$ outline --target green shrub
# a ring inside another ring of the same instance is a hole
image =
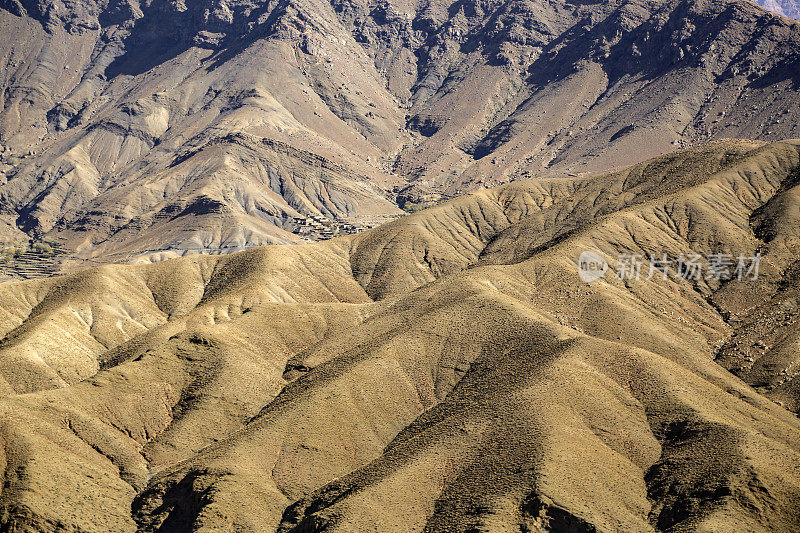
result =
[[[37,242],[32,245],[32,250],[39,253],[50,254],[54,251],[51,245],[45,242]]]

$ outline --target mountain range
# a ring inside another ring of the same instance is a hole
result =
[[[228,255],[197,255],[141,265],[106,265],[63,276],[0,284],[0,387],[3,481],[0,522],[9,531],[586,531],[796,531],[800,512],[800,382],[798,378],[798,223],[800,143],[726,141],[696,147],[593,178],[533,179],[476,192],[354,235],[297,246],[267,246]],[[663,255],[672,257],[719,254],[761,256],[758,279],[687,278],[673,265],[655,276],[626,277],[616,259],[622,254]],[[607,274],[587,284],[579,278],[579,257],[588,250],[609,263]]]
[[[800,21],[793,0],[586,0],[0,0],[0,530],[16,532],[561,532],[797,532],[800,528]]]
[[[208,1],[4,0],[0,6],[0,57],[3,104],[0,114],[0,218],[6,246],[45,239],[60,244],[64,271],[104,262],[158,259],[195,252],[219,253],[270,243],[296,243],[357,231],[460,194],[529,177],[588,176],[619,168],[686,146],[724,137],[775,140],[799,136],[800,24],[746,1],[632,0],[606,2],[442,0],[364,3],[357,0]]]

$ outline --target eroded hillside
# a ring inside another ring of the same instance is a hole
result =
[[[474,530],[681,531],[714,530],[795,531],[800,523],[800,432],[795,331],[799,141],[764,143],[726,141],[682,151],[599,177],[524,181],[467,195],[359,234],[301,246],[269,246],[225,256],[196,256],[143,265],[100,267],[65,276],[2,285],[0,361],[4,483],[0,498],[2,527],[22,530],[455,531]],[[616,276],[618,254],[726,254],[762,255],[758,280],[687,279],[677,275],[630,278]],[[604,278],[588,283],[579,280],[576,260],[585,249],[597,252],[612,265]],[[774,331],[775,339],[758,335],[764,326]]]
[[[405,2],[220,0],[215,2],[6,0],[0,4],[0,204],[0,236],[6,242],[45,238],[57,241],[70,253],[64,269],[84,268],[95,263],[164,258],[194,252],[220,253],[271,243],[292,243],[368,228],[408,211],[466,192],[525,178],[587,175],[619,168],[701,141],[724,138],[775,140],[797,136],[800,108],[798,93],[800,25],[747,1],[641,0],[591,3],[512,1]],[[309,216],[320,217],[322,227],[306,233],[298,230]]]

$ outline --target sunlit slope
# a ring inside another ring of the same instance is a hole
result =
[[[797,384],[789,377],[797,352],[774,348],[769,365],[738,378],[717,363],[736,359],[725,347],[753,333],[751,317],[783,308],[793,297],[796,240],[793,204],[800,160],[800,141],[763,145],[730,140],[680,152],[592,180],[526,181],[469,195],[351,237],[311,245],[267,247],[222,257],[197,256],[147,265],[105,267],[58,278],[2,285],[4,338],[0,366],[7,387],[0,403],[5,465],[1,520],[9,527],[50,530],[62,527],[89,530],[399,531],[530,530],[721,530],[794,531],[800,522],[800,422],[764,394],[795,408]],[[596,250],[615,268],[617,254],[763,254],[759,282],[687,281],[678,277],[622,280],[612,274],[589,285],[578,278],[576,260],[583,250]],[[781,380],[773,390],[750,378]],[[785,324],[787,344],[792,340],[792,323]]]
[[[347,224],[368,227],[401,214],[473,191],[532,177],[602,174],[687,146],[729,138],[752,138],[771,142],[800,135],[800,23],[770,12],[747,0],[609,0],[602,2],[508,0],[388,0],[377,3],[358,0],[216,0],[212,3],[159,0],[6,0],[0,6],[0,170],[0,240],[6,245],[30,239],[56,239],[66,252],[57,267],[68,273],[92,264],[182,255],[195,251],[221,254],[247,247],[301,242],[297,219],[325,217],[328,232]]]

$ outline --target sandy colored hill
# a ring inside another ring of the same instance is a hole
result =
[[[198,255],[150,264],[100,267],[65,276],[1,284],[0,353],[3,488],[0,500],[2,528],[18,531],[741,531],[796,531],[800,523],[800,400],[796,377],[797,213],[800,141],[772,142],[726,141],[682,151],[592,179],[527,180],[470,194],[356,235],[300,246],[268,246],[224,256]],[[619,254],[762,254],[759,279],[723,282],[703,276],[693,282],[675,274],[620,280]],[[586,284],[578,277],[577,258],[586,249],[600,254],[611,266],[605,277]]]
[[[750,1],[639,0],[602,2],[460,1],[401,2],[216,0],[211,3],[156,0],[150,2],[90,0],[7,0],[0,4],[0,199],[0,237],[8,243],[33,238],[60,243],[66,271],[101,262],[159,259],[194,252],[222,253],[263,244],[302,242],[360,230],[401,214],[467,192],[528,177],[598,174],[709,139],[745,138],[773,141],[799,135],[800,23],[769,13]],[[319,217],[321,226],[303,225],[308,217]]]

